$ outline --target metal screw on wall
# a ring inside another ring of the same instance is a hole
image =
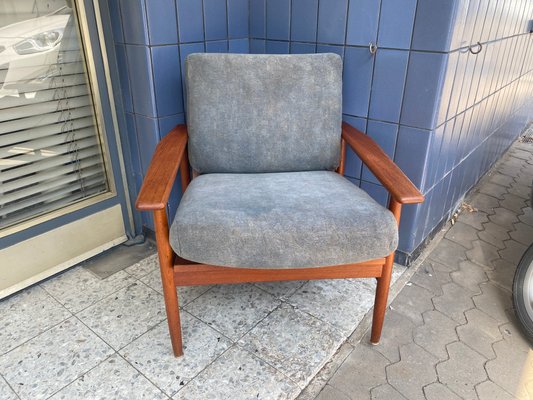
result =
[[[472,54],[476,55],[480,53],[482,51],[483,47],[481,43],[479,42],[478,41],[475,45],[471,45],[469,46],[469,50],[471,53]],[[474,46],[476,49],[477,50],[473,50]]]
[[[378,49],[377,45],[376,45],[371,42],[369,44],[369,50],[372,55],[374,55],[377,51]]]

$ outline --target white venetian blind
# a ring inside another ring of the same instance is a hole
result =
[[[17,22],[0,28],[0,229],[41,214],[46,213],[108,190],[99,136],[95,121],[90,88],[87,82],[86,66],[80,48],[76,21],[71,9],[64,6],[54,12]]]

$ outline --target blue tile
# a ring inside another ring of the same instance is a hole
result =
[[[371,137],[383,150],[391,159],[394,159],[394,155],[398,132],[398,125],[394,124],[370,120],[369,119],[367,126],[367,135]],[[379,182],[369,169],[365,166],[363,166],[362,175],[361,179],[375,184],[379,184]]]
[[[137,141],[138,143],[141,162],[141,166],[143,171],[143,175],[145,175],[156,147],[160,140],[158,123],[157,119],[147,117],[139,115],[135,115],[135,119],[137,135]]]
[[[182,113],[183,109],[182,88],[179,51],[176,44],[171,46],[162,46],[152,47],[152,58],[155,87],[156,104],[159,117]]]
[[[265,0],[250,0],[250,34],[251,38],[257,38],[262,39],[266,38],[266,7]]]
[[[126,168],[126,171],[131,174],[132,177],[135,184],[135,191],[137,194],[141,187],[143,179],[143,175],[142,168],[140,162],[139,145],[138,145],[136,129],[135,124],[135,116],[130,113],[125,113],[126,125],[130,154],[131,168]]]
[[[230,39],[244,38],[248,39],[249,33],[249,0],[227,0],[228,8],[228,34]]]
[[[206,51],[206,52],[211,53],[227,53],[228,51],[228,41],[226,40],[222,40],[218,41],[210,41],[205,43]]]
[[[421,188],[425,173],[428,167],[427,164],[430,140],[431,136],[430,131],[410,127],[400,126],[394,160],[402,170],[418,188]]]
[[[111,22],[113,34],[113,38],[115,43],[124,43],[124,37],[122,27],[122,20],[120,8],[120,0],[109,0],[108,5]]]
[[[289,43],[287,42],[275,41],[267,40],[266,43],[266,54],[288,54],[289,52]]]
[[[219,40],[227,38],[227,21],[226,0],[203,0],[204,10],[205,36],[205,40]]]
[[[384,207],[388,207],[389,196],[388,192],[383,186],[363,181],[361,181],[361,188],[366,192],[378,203]]]
[[[316,45],[313,43],[309,43],[291,42],[290,45],[290,52],[293,54],[304,54],[315,53],[316,51]]]
[[[386,121],[395,122],[399,122],[401,109],[409,55],[409,51],[397,50],[380,49],[376,54],[369,114],[370,118]]]
[[[368,46],[370,42],[376,43],[378,25],[380,2],[375,0],[351,0],[349,5],[346,42],[347,45],[355,45]]]
[[[179,43],[190,42],[204,41],[204,34],[203,17],[202,2],[197,0],[177,0],[178,21],[179,35]]]
[[[178,40],[177,33],[176,9],[174,0],[160,0],[156,1],[146,1],[150,45],[170,44],[176,44]]]
[[[133,101],[133,109],[135,113],[155,117],[157,114],[154,93],[154,87],[152,73],[150,54],[149,48],[144,46],[130,45],[126,45],[126,52],[128,63],[129,81],[131,86],[131,90]]]
[[[346,177],[349,181],[358,187],[360,187],[361,183],[359,179],[355,179],[350,177]]]
[[[373,58],[367,48],[360,48],[349,47],[345,48],[344,67],[343,98],[343,112],[355,116],[366,117],[368,113],[370,91],[372,78]]]
[[[410,47],[414,22],[414,18],[417,4],[417,0],[382,0],[379,24],[378,45],[382,47],[400,49],[409,49]]]
[[[353,177],[359,179],[361,175],[362,163],[360,159],[353,151],[348,145],[346,148],[345,173],[346,176]],[[346,115],[343,115],[343,120],[355,128],[363,132],[367,131],[366,130],[366,126],[367,122],[364,118],[359,118]]]
[[[428,129],[434,128],[436,121],[436,116],[438,109],[438,103],[442,89],[443,81],[443,76],[445,73],[447,58],[447,54],[433,53],[411,52],[409,64],[401,117],[401,124]]]
[[[266,52],[266,40],[252,39],[250,41],[250,53],[253,54],[265,54]]]
[[[408,253],[411,253],[415,248],[420,235],[420,231],[423,231],[423,226],[419,222],[419,216],[420,218],[422,208],[420,204],[412,205],[404,205],[402,208],[402,212],[399,229],[399,239],[398,250]]]
[[[290,10],[290,0],[268,0],[266,4],[266,35],[267,39],[289,40]]]
[[[333,53],[337,54],[342,58],[344,58],[344,46],[329,45],[325,45],[319,44],[317,46],[316,52],[319,53]]]
[[[148,44],[149,42],[145,6],[144,0],[120,0],[120,9],[122,14],[124,41],[128,44]]]
[[[249,39],[245,38],[243,39],[233,39],[229,40],[229,52],[234,53],[248,54],[250,49],[249,48]]]
[[[453,31],[453,23],[455,7],[460,1],[443,1],[421,0],[418,4],[416,12],[414,30],[412,42],[412,50],[440,51],[448,51],[450,46],[451,39]]]
[[[319,8],[317,41],[321,43],[336,44],[345,44],[346,17],[348,4],[348,0],[328,0],[327,4]]]
[[[129,80],[128,63],[126,53],[126,49],[125,45],[117,44],[115,46],[115,52],[116,56],[121,89],[124,108],[126,112],[133,112],[133,106],[130,85]]]
[[[291,40],[293,41],[316,42],[317,32],[318,4],[318,0],[292,0],[291,17]]]
[[[177,125],[185,123],[185,118],[183,113],[174,115],[160,118],[158,118],[159,128],[159,135],[161,139],[167,134]]]

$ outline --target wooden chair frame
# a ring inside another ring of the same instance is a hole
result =
[[[352,264],[319,267],[313,268],[271,269],[239,268],[200,264],[183,259],[175,254],[169,243],[169,228],[166,207],[171,190],[179,169],[181,173],[182,190],[185,191],[190,181],[190,173],[187,152],[187,143],[188,137],[186,125],[178,125],[163,138],[157,146],[136,202],[137,209],[144,211],[153,211],[156,237],[166,310],[173,351],[176,357],[183,354],[179,307],[176,286],[185,286],[273,281],[377,277],[377,284],[373,314],[371,342],[377,345],[380,339],[387,302],[394,256],[394,252],[383,258]],[[371,138],[348,124],[343,122],[341,144],[341,160],[337,172],[344,176],[346,145],[347,143],[390,193],[389,209],[399,224],[402,205],[420,203],[425,198],[414,185]]]

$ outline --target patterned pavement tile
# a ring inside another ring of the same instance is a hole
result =
[[[474,305],[471,298],[471,292],[452,282],[444,285],[443,288],[444,295],[433,298],[433,304],[435,305],[435,309],[459,323],[465,323],[466,321],[464,314],[465,311],[471,309]]]
[[[459,270],[455,271],[450,274],[451,278],[455,283],[471,292],[473,294],[477,294],[481,292],[479,285],[484,282],[488,282],[488,278],[484,270],[479,266],[469,261],[465,261],[460,263]]]
[[[478,309],[467,310],[465,313],[468,323],[457,328],[457,332],[459,336],[460,340],[484,356],[488,359],[492,359],[495,356],[492,348],[492,344],[502,339],[502,336],[499,329],[499,322]]]
[[[414,342],[441,360],[444,360],[448,358],[448,353],[446,349],[446,345],[458,339],[455,330],[458,323],[439,312],[434,310],[423,313],[424,325],[417,327],[413,334]]]

